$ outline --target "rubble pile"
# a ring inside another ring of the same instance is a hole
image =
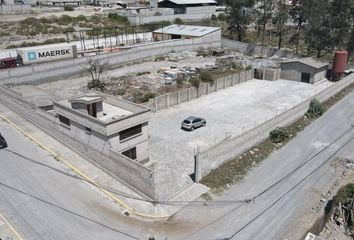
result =
[[[184,52],[175,53],[177,52],[171,53],[169,53],[169,54],[165,56],[165,60],[170,61],[172,61],[177,62],[181,60],[194,58],[198,57],[198,53],[197,52],[183,51]]]

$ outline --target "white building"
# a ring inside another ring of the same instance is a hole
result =
[[[54,111],[57,117],[60,130],[71,137],[99,151],[112,151],[123,155],[138,162],[147,161],[149,157],[148,150],[148,125],[150,118],[150,109],[141,106],[124,100],[118,99],[99,93],[89,93],[91,94],[80,95],[73,98],[62,100],[54,103]]]
[[[221,41],[221,29],[218,27],[195,26],[189,25],[178,25],[174,24],[154,31],[153,34],[153,39],[156,41],[161,41],[175,39],[184,39],[201,38],[205,40],[216,41]]]

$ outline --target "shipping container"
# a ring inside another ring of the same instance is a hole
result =
[[[54,44],[52,45],[45,45],[32,47],[20,48],[16,50],[18,55],[20,59],[21,64],[25,65],[30,64],[40,63],[53,61],[73,58],[77,58],[77,49],[76,45],[70,44]]]

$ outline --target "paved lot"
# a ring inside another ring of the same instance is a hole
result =
[[[191,181],[189,175],[193,172],[194,160],[194,154],[198,147],[201,150],[209,148],[214,144],[222,140],[227,136],[236,136],[242,134],[242,132],[252,128],[265,121],[298,104],[318,92],[329,86],[332,83],[326,82],[316,85],[311,85],[297,82],[281,80],[272,82],[268,81],[253,80],[200,98],[153,114],[150,124],[150,151],[152,159],[159,161],[159,168],[163,179],[171,179],[171,189],[176,189]],[[188,116],[199,116],[205,118],[207,122],[207,126],[196,130],[192,132],[185,131],[180,129],[181,122]],[[180,179],[176,183],[175,179]]]

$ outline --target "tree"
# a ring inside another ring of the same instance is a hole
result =
[[[292,5],[289,11],[289,14],[292,19],[293,23],[297,24],[296,25],[296,33],[292,35],[290,39],[290,43],[294,44],[296,48],[296,53],[298,53],[300,40],[301,38],[301,34],[303,27],[304,23],[306,22],[304,6],[304,1],[306,0],[293,0],[292,3]]]
[[[259,26],[261,26],[262,30],[262,50],[263,52],[264,41],[265,39],[266,27],[269,22],[272,18],[273,4],[273,0],[261,0],[260,3],[259,9],[260,11],[258,21],[257,21]]]
[[[276,29],[276,33],[278,37],[278,49],[280,49],[282,47],[283,39],[284,36],[287,31],[286,24],[289,15],[286,7],[282,0],[281,0],[277,2],[278,7],[275,16],[273,19],[273,24],[275,25]]]
[[[251,10],[255,3],[255,0],[227,0],[226,3],[226,19],[229,25],[228,30],[232,36],[238,40],[238,41],[242,41],[245,36],[247,28],[250,22],[251,18]]]
[[[312,55],[315,51],[317,58],[321,57],[333,50],[333,40],[330,29],[331,29],[331,24],[329,16],[329,12],[330,8],[329,0],[320,0],[322,1],[314,0],[305,0],[304,3],[304,8],[305,18],[307,19],[305,27],[305,42],[307,46],[308,51],[308,55]]]
[[[330,11],[330,15],[331,27],[333,39],[333,43],[337,48],[341,49],[345,48],[350,38],[350,33],[349,29],[353,26],[354,22],[354,0],[336,0],[331,3]]]
[[[91,77],[91,81],[89,81],[88,86],[88,88],[92,89],[91,88],[103,90],[103,89],[105,85],[102,79],[101,78],[103,73],[109,69],[108,64],[109,63],[101,63],[97,60],[89,59],[87,63],[88,66],[83,68],[84,70],[85,71],[89,73]]]

